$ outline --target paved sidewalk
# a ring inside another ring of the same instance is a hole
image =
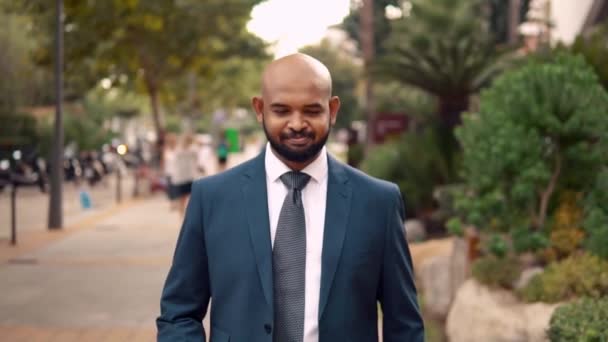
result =
[[[162,193],[145,199],[129,200],[117,206],[110,203],[85,215],[66,209],[66,227],[60,231],[48,231],[41,225],[24,228],[17,247],[10,247],[5,239],[0,245],[0,341],[154,341],[156,330],[154,321],[159,312],[160,293],[170,264],[182,218],[177,211],[171,211],[169,203]],[[260,150],[253,147],[240,154],[231,156],[228,165],[235,165],[255,155]],[[31,203],[39,203],[28,211],[33,215],[48,206],[43,195],[29,194]],[[32,225],[42,221],[30,218]]]

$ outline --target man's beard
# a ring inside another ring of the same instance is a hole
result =
[[[281,142],[281,140],[292,138],[307,137],[314,141],[315,135],[313,132],[299,132],[281,133],[278,141],[272,138],[266,128],[265,122],[263,122],[263,128],[268,141],[275,152],[284,159],[291,162],[302,163],[310,161],[317,156],[327,142],[331,129],[331,125],[327,132],[320,141],[314,143],[305,149],[298,151],[293,150]]]

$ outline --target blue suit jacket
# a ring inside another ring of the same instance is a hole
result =
[[[201,324],[211,297],[211,342],[272,342],[273,324],[273,300],[272,259],[264,156],[262,152],[258,157],[218,175],[205,178],[194,183],[191,198],[178,240],[172,265],[166,281],[161,300],[161,314],[157,321],[158,341],[205,341],[206,333]],[[384,342],[423,342],[423,324],[418,307],[411,260],[403,229],[404,209],[399,190],[394,184],[374,179],[329,157],[326,213],[322,255],[322,266],[319,312],[319,342],[377,341],[377,301],[382,305]]]

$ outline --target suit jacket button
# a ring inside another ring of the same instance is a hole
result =
[[[272,330],[272,326],[270,324],[266,324],[265,323],[264,328],[267,334],[271,334]]]

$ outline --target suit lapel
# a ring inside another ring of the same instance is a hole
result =
[[[244,173],[242,188],[245,201],[245,208],[249,225],[249,232],[256,260],[259,275],[265,299],[271,308],[273,307],[272,282],[272,250],[270,236],[266,178],[264,162],[264,152],[263,152],[255,158]]]
[[[322,255],[322,267],[319,312],[319,319],[321,318],[328,299],[329,294],[334,277],[339,261],[341,253],[349,216],[352,190],[347,177],[344,166],[328,155],[328,182],[325,221]]]

